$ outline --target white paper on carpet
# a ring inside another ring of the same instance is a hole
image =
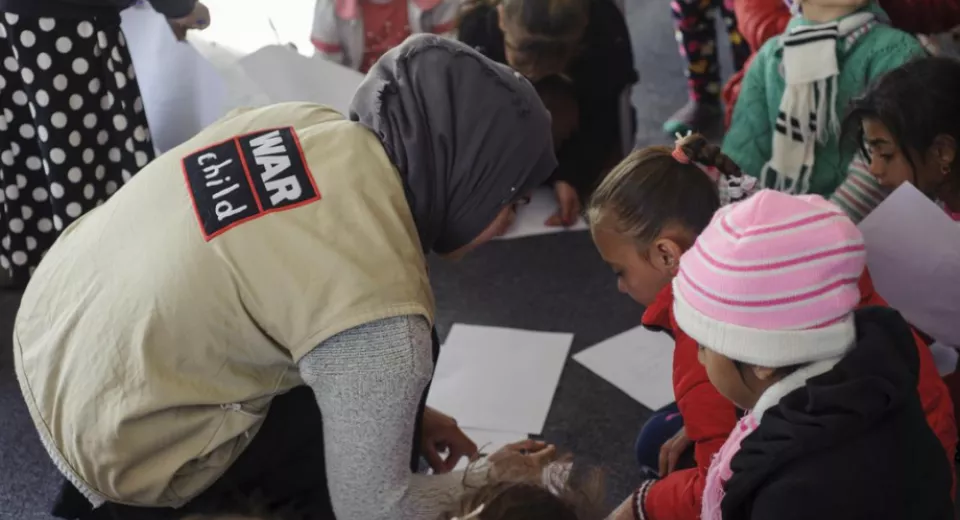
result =
[[[580,217],[576,224],[568,228],[560,227],[553,227],[545,225],[546,220],[556,213],[559,207],[553,190],[548,187],[540,187],[534,191],[529,204],[518,207],[517,216],[514,222],[505,234],[501,235],[498,239],[515,239],[529,236],[558,233],[568,231],[580,231],[588,229],[587,223]]]
[[[454,324],[441,350],[427,404],[440,411],[455,418],[462,427],[507,432],[541,433],[573,339],[573,334],[541,332],[504,328]]]
[[[674,342],[667,333],[650,331],[641,326],[622,333],[574,355],[574,359],[646,407],[655,410],[675,401],[672,383],[672,367],[674,348]]]

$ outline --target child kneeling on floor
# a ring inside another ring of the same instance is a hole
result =
[[[587,212],[597,249],[617,275],[619,289],[647,307],[643,317],[644,327],[670,332],[675,341],[672,377],[676,402],[675,409],[661,414],[665,419],[659,440],[651,440],[646,427],[640,436],[638,451],[652,454],[640,462],[649,469],[648,479],[639,486],[638,499],[627,499],[616,519],[698,520],[710,462],[734,429],[740,415],[735,405],[723,397],[711,383],[704,368],[698,361],[698,344],[678,322],[674,313],[674,296],[671,283],[679,269],[679,259],[691,247],[724,201],[739,201],[752,191],[749,178],[741,174],[737,165],[699,135],[691,135],[679,141],[676,148],[652,147],[635,151],[606,178],[591,199]],[[942,444],[943,459],[950,464],[957,441],[952,404],[927,346],[917,337],[912,338],[919,361],[919,380],[915,382],[928,422]],[[860,306],[887,306],[875,292],[867,271],[853,278]],[[693,467],[684,468],[675,465],[676,455],[691,450]]]
[[[715,457],[708,472],[701,518],[705,520],[816,518],[946,519],[955,517],[951,497],[952,473],[943,449],[926,422],[917,391],[919,361],[910,327],[897,312],[882,308],[855,309],[860,297],[857,284],[865,265],[865,248],[860,230],[833,205],[817,196],[792,196],[764,190],[744,202],[721,209],[680,262],[678,274],[672,281],[676,322],[699,344],[699,359],[719,393],[747,412]]]

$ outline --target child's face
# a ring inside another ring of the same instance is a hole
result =
[[[944,166],[953,163],[955,150],[952,146],[944,146],[940,139],[924,154],[912,154],[913,167],[904,152],[897,144],[889,130],[881,121],[874,119],[864,119],[863,124],[864,143],[870,156],[870,172],[885,189],[892,190],[907,182],[913,183],[917,189],[932,198],[937,197],[938,191],[944,180]]]
[[[710,381],[719,392],[727,399],[743,410],[748,410],[752,409],[763,392],[774,383],[775,370],[761,367],[754,367],[742,363],[739,369],[732,360],[705,347],[699,346],[698,357],[699,361],[704,367]]]
[[[673,241],[665,238],[660,238],[647,248],[638,248],[635,240],[604,225],[594,225],[592,231],[594,242],[602,258],[613,270],[617,277],[618,290],[628,295],[642,305],[650,305],[655,299],[658,293],[676,274],[682,249]]]

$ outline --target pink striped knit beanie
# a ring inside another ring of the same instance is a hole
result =
[[[674,314],[680,328],[702,345],[731,359],[758,366],[779,367],[808,363],[845,354],[854,343],[855,331],[852,312],[860,300],[858,282],[865,265],[865,249],[861,232],[842,211],[819,196],[794,196],[764,189],[745,201],[722,208],[689,251],[682,256],[678,273],[673,282]]]

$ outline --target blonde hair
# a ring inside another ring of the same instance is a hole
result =
[[[634,151],[620,163],[606,176],[588,201],[586,213],[591,226],[610,225],[614,231],[629,236],[640,244],[647,244],[657,239],[667,226],[678,225],[695,239],[706,227],[721,204],[716,183],[696,164],[682,162],[673,156],[675,148],[663,146],[652,146]],[[721,174],[732,177],[742,177],[741,169],[715,146],[697,133],[679,140],[678,146],[690,160],[704,166],[716,168]]]
[[[602,473],[595,469],[579,474],[575,473],[572,462],[567,458],[548,466],[546,471],[531,471],[523,455],[518,454],[498,462],[496,476],[487,471],[487,483],[474,488],[465,481],[464,485],[467,490],[454,507],[440,518],[444,520],[599,520],[604,518],[603,505],[604,491]],[[469,469],[465,475],[472,474]]]

